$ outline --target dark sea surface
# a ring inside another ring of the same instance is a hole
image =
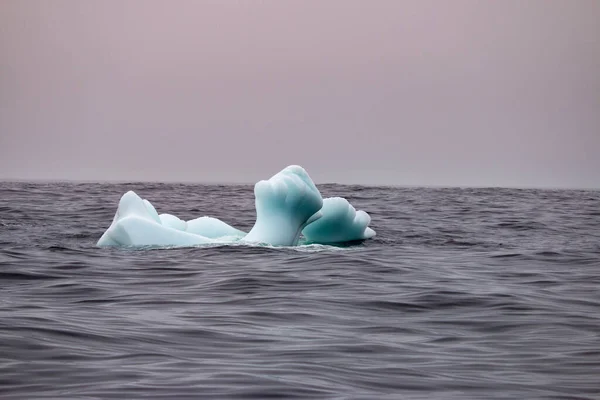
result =
[[[305,246],[297,248],[230,246],[140,250],[95,248],[96,241],[111,223],[120,196],[131,188],[158,208],[187,220],[208,214],[247,231],[255,217],[252,186],[146,184],[5,183],[0,183],[0,399],[171,399],[175,398],[238,399],[308,398],[319,399],[600,399],[600,191],[394,188],[329,185],[318,186],[324,196],[343,196],[370,214],[377,238],[348,246]]]

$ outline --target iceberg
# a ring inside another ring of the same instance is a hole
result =
[[[287,167],[267,180],[260,181],[254,186],[256,217],[255,224],[248,233],[239,230],[216,218],[206,216],[187,221],[166,213],[159,214],[150,202],[142,198],[132,191],[127,192],[121,197],[113,221],[96,244],[101,247],[114,246],[120,247],[153,246],[192,246],[215,243],[224,244],[230,243],[263,244],[275,246],[296,246],[302,234],[309,243],[329,244],[368,239],[375,236],[375,231],[368,227],[371,220],[366,212],[357,210],[345,199],[338,197],[323,199],[319,191],[306,171],[301,166],[293,165]]]
[[[345,198],[337,197],[323,199],[323,206],[320,211],[323,214],[321,218],[305,227],[302,232],[305,238],[310,242],[323,244],[338,243],[368,239],[375,236],[375,231],[368,227],[371,220],[370,216],[364,211],[357,211]]]

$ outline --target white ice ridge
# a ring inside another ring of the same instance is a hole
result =
[[[322,208],[321,209],[322,217],[318,220],[310,224],[303,229],[302,233],[309,242],[324,244],[333,243],[337,243],[360,240],[372,238],[376,234],[374,230],[368,227],[371,220],[370,216],[364,211],[357,211],[346,199],[338,197],[324,199]]]
[[[132,191],[125,193],[120,200],[117,211],[111,225],[98,241],[97,246],[190,246],[213,243],[231,243],[235,242],[260,243],[276,246],[292,246],[297,244],[301,233],[312,243],[330,244],[372,238],[376,233],[368,227],[371,218],[363,211],[357,211],[343,198],[322,199],[320,192],[304,169],[298,166],[288,166],[268,180],[258,182],[254,187],[256,214],[256,221],[251,231],[247,234],[215,218],[205,217],[184,221],[171,214],[158,214],[150,202],[141,198]]]
[[[164,213],[159,215],[160,221],[163,226],[166,227],[210,238],[235,237],[243,238],[246,234],[246,233],[233,227],[218,219],[206,216],[187,221],[182,220],[174,215]]]
[[[241,238],[245,236],[246,232],[239,230],[216,218],[206,216],[187,221],[187,232],[200,235],[205,237],[212,238],[232,237]]]
[[[223,236],[232,236],[229,241],[235,241],[235,237],[239,238],[245,234],[220,221],[217,225],[223,235],[217,235],[211,225],[196,222],[202,218],[186,222],[170,214],[163,214],[159,216],[152,204],[146,200],[140,198],[134,191],[129,191],[122,196],[115,216],[111,225],[98,241],[97,246],[189,246],[219,242],[216,238]]]

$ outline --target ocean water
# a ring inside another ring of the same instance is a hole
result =
[[[131,188],[159,209],[189,219],[209,214],[242,229],[250,229],[254,219],[252,186],[233,186],[136,183],[124,184],[0,183],[0,399],[171,399],[175,398],[238,399],[297,398],[334,399],[600,399],[600,191],[401,188],[321,185],[323,196],[345,196],[357,207],[370,213],[377,238],[344,246],[307,246],[296,248],[229,246],[143,250],[95,248],[95,243],[112,220],[120,195]]]

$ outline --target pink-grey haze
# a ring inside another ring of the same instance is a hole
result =
[[[168,0],[0,0],[0,179],[138,180],[216,182],[251,182],[268,177],[288,164],[302,164],[317,182],[413,185],[600,187],[600,0],[373,0],[272,1]]]

